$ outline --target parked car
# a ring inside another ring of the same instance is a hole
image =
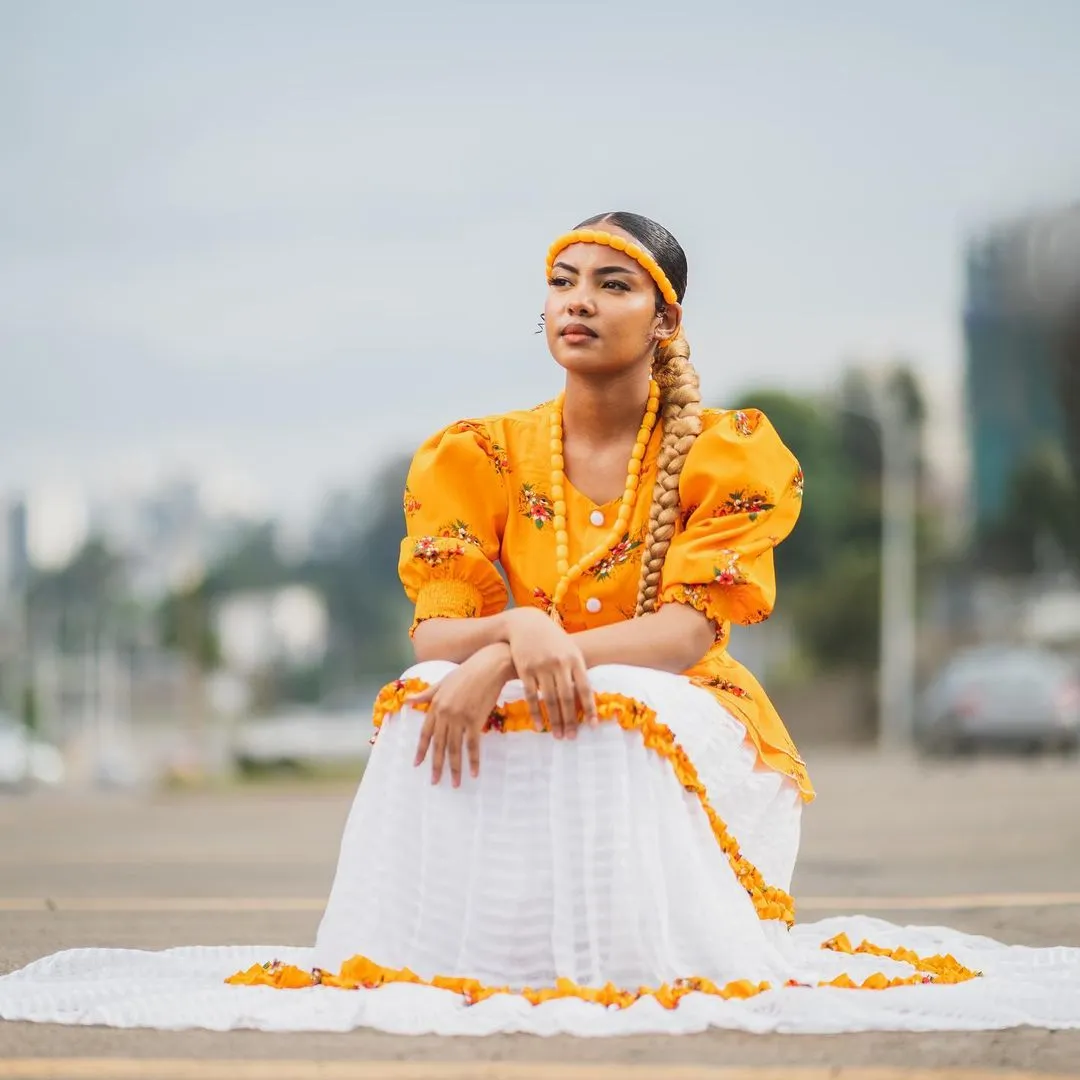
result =
[[[1054,653],[1041,648],[999,646],[968,649],[953,657],[928,687],[918,718],[918,735],[922,746],[927,752],[955,753],[993,744],[1031,750],[1047,749],[1065,751],[1080,751],[1080,675],[1076,665]]]
[[[21,789],[36,784],[56,784],[62,782],[64,775],[64,764],[60,752],[51,744],[32,738],[24,726],[9,715],[0,714],[0,789],[9,788]]]

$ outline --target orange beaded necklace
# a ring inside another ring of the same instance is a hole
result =
[[[603,542],[576,562],[573,566],[569,566],[569,540],[567,525],[566,487],[562,415],[564,395],[560,394],[550,411],[551,497],[553,501],[556,550],[556,568],[560,578],[553,592],[550,612],[552,620],[562,623],[558,609],[571,584],[600,559],[622,538],[628,528],[646,449],[656,422],[660,398],[659,388],[654,380],[650,379],[649,395],[643,420],[629,460],[626,482],[615,523]]]

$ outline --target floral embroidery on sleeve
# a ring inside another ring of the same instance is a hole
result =
[[[545,494],[536,490],[531,483],[523,483],[519,492],[518,503],[519,510],[522,515],[530,519],[538,530],[542,530],[546,524],[554,518],[554,509],[551,499]]]
[[[770,495],[763,492],[754,492],[746,487],[737,491],[731,492],[722,505],[713,511],[713,516],[720,517],[742,514],[746,514],[751,522],[756,522],[760,514],[774,509],[775,505]]]
[[[439,566],[465,554],[465,549],[461,544],[451,547],[439,543],[440,538],[429,536],[418,537],[415,542],[413,550],[413,558],[424,562],[431,567]]]
[[[404,490],[403,503],[403,508],[404,512],[407,517],[412,515],[419,511],[422,507],[421,501],[410,491],[407,483]]]
[[[714,579],[718,584],[726,586],[745,585],[746,579],[739,561],[740,557],[738,552],[733,549],[722,549],[717,553],[721,558],[720,564],[714,567]]]
[[[801,467],[797,469],[792,481],[792,489],[797,498],[802,498],[804,494],[804,475]]]
[[[732,413],[732,422],[735,430],[741,437],[749,437],[753,435],[757,428],[760,422],[760,414],[756,411],[752,414],[742,410],[738,410]]]
[[[501,476],[508,474],[512,471],[506,449],[498,443],[494,442],[486,425],[475,421],[463,421],[455,425],[454,431],[471,431],[480,436],[479,443],[485,455],[491,463],[496,473]]]
[[[499,444],[491,443],[488,455],[497,474],[501,476],[511,472],[510,464],[508,455],[505,449]]]
[[[465,522],[459,519],[448,523],[440,528],[438,535],[443,538],[454,538],[478,547],[482,547],[482,541],[470,531],[470,526]]]

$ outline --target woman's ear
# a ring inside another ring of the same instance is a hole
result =
[[[682,309],[681,304],[675,303],[664,304],[663,310],[657,312],[657,323],[655,331],[655,337],[658,342],[663,342],[675,337],[681,328],[682,318]]]

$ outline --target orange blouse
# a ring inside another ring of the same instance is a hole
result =
[[[684,674],[711,693],[746,727],[763,763],[791,777],[807,801],[814,796],[805,765],[777,712],[754,677],[726,651],[731,623],[751,624],[768,618],[776,596],[773,548],[792,531],[802,506],[803,480],[801,467],[760,411],[703,411],[703,430],[690,451],[680,477],[681,518],[664,563],[659,603],[684,602],[707,614],[716,624],[716,642],[703,659]],[[426,618],[488,616],[506,608],[510,591],[516,604],[549,609],[557,578],[550,477],[548,405],[534,409],[457,423],[427,439],[414,456],[403,500],[408,534],[402,544],[398,572],[415,610],[415,625]],[[628,532],[603,558],[572,583],[559,613],[571,633],[633,617],[661,437],[659,423],[650,440]],[[617,513],[619,500],[598,506],[567,482],[565,488],[571,565],[603,539]]]

